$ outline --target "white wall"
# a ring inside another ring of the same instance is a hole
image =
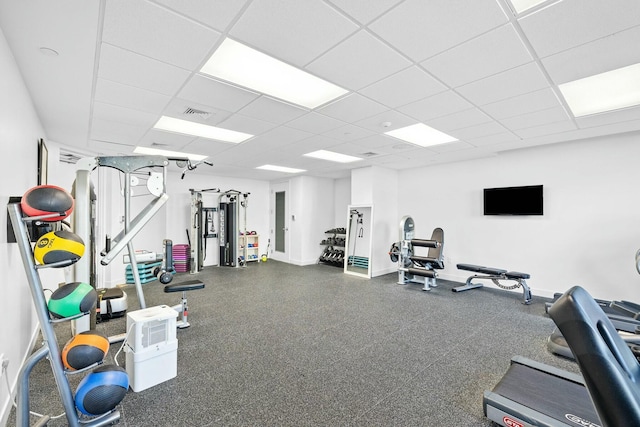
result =
[[[334,222],[331,228],[338,227],[346,228],[348,218],[346,215],[348,205],[351,204],[351,178],[343,178],[341,179],[335,179],[333,188],[334,204]]]
[[[318,244],[326,238],[325,231],[334,227],[334,197],[333,192],[334,184],[333,179],[302,176],[291,179],[290,184],[290,194],[289,215],[291,220],[289,224],[290,241],[289,258],[291,263],[299,265],[316,264],[323,248]]]
[[[0,204],[3,208],[0,218],[0,325],[0,352],[9,360],[8,373],[9,382],[14,390],[19,368],[29,352],[37,330],[37,322],[33,309],[32,300],[17,243],[7,244],[7,221],[6,206],[10,196],[21,196],[28,189],[37,184],[37,139],[46,137],[34,107],[3,33],[0,28],[0,95],[0,158],[4,159],[0,172]],[[10,400],[7,392],[4,377],[0,389],[0,425],[4,425],[10,411]]]
[[[640,244],[640,198],[637,193],[640,180],[640,153],[639,134],[635,133],[552,145],[502,153],[498,157],[403,171],[399,175],[399,216],[411,215],[416,222],[416,237],[428,237],[434,227],[443,227],[445,235],[445,252],[446,268],[441,277],[463,281],[468,274],[455,268],[456,263],[470,263],[531,273],[530,283],[534,295],[549,296],[577,284],[584,286],[597,298],[639,300],[640,278],[635,269],[634,255]],[[482,188],[544,184],[544,216],[510,217],[482,216]],[[419,192],[417,183],[429,183],[427,191]]]

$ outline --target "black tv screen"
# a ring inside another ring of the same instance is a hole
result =
[[[543,215],[543,185],[535,185],[533,186],[490,188],[484,189],[484,215]]]

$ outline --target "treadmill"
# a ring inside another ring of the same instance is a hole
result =
[[[640,426],[640,365],[609,319],[598,304],[583,288],[576,286],[567,291],[549,310],[549,314],[567,341],[582,372],[582,376],[577,375],[520,357],[513,358],[509,369],[501,381],[490,391],[485,392],[483,402],[485,416],[497,424],[507,427],[542,426],[593,427]]]

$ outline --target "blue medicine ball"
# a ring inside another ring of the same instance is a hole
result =
[[[79,411],[88,416],[95,416],[107,413],[115,408],[122,400],[126,394],[129,386],[129,380],[126,371],[121,367],[113,365],[104,365],[97,368],[83,379],[78,386],[75,396],[75,404]]]

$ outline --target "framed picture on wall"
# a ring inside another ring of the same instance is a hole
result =
[[[43,139],[38,140],[38,158],[37,169],[38,173],[37,178],[37,185],[42,185],[47,184],[48,174],[48,150],[45,143]]]

